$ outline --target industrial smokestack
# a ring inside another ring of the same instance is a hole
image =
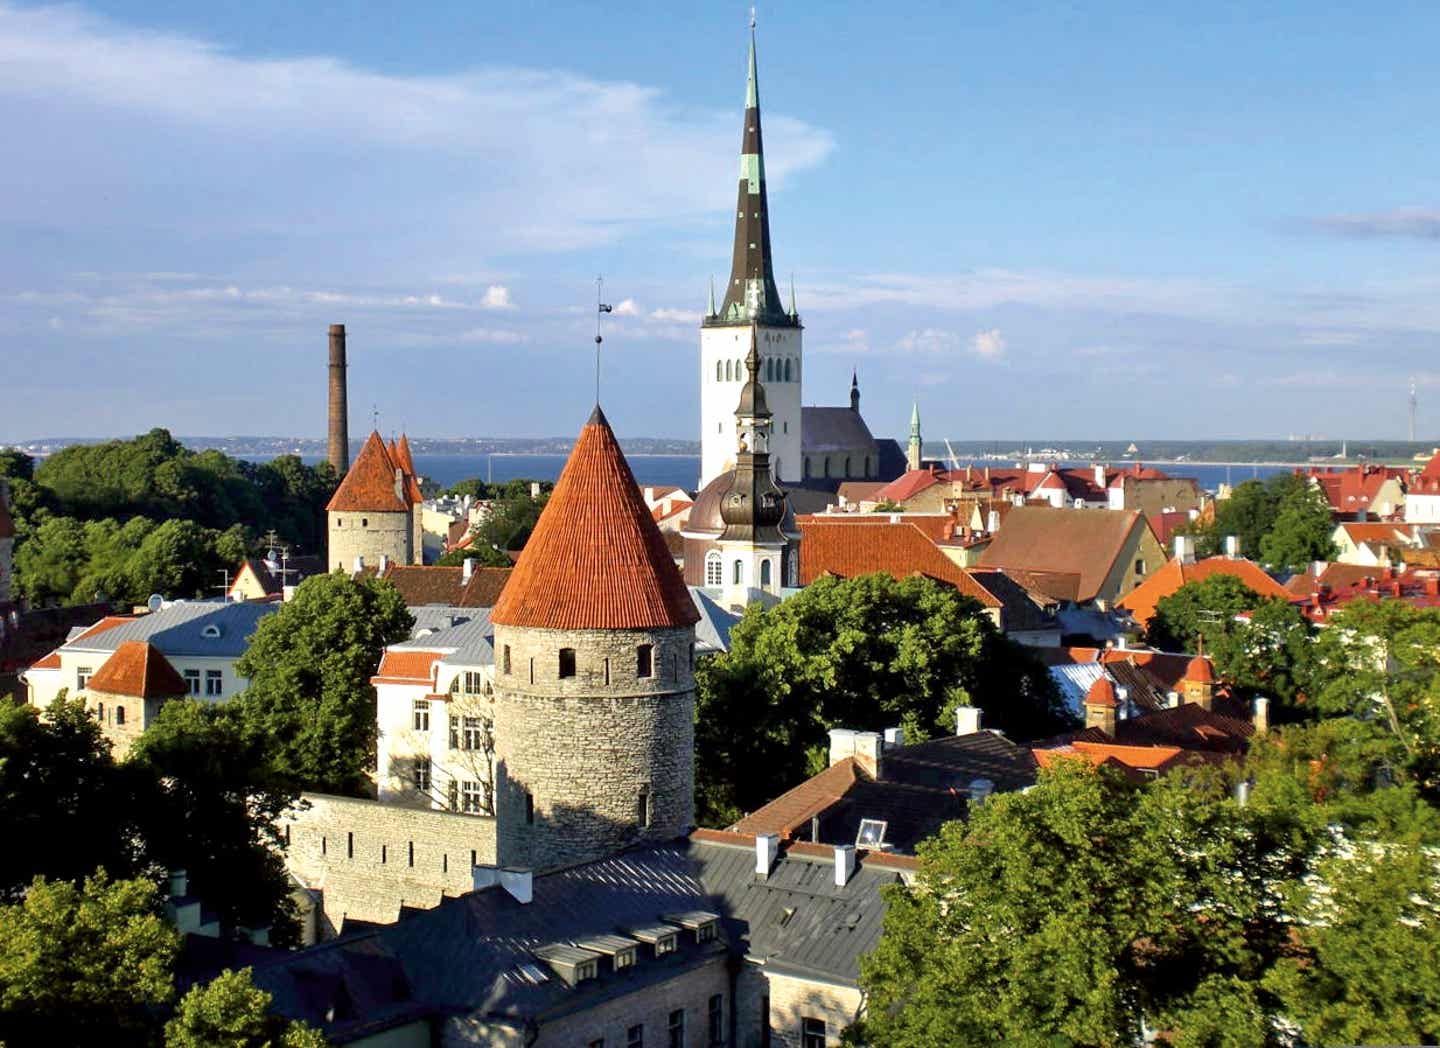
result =
[[[336,472],[337,477],[343,477],[347,473],[349,464],[348,443],[348,425],[346,341],[346,333],[344,324],[332,324],[329,328],[329,393],[328,416],[328,460]]]

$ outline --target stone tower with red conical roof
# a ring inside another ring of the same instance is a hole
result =
[[[357,565],[379,569],[382,558],[399,564],[422,563],[421,504],[423,500],[407,441],[402,437],[400,443],[389,447],[377,432],[372,431],[327,506],[328,553],[327,562],[329,570],[353,571]]]
[[[490,618],[494,627],[497,855],[499,864],[551,869],[598,858],[641,840],[670,838],[686,832],[693,824],[694,625],[699,615],[602,411],[597,407],[585,425],[547,504]]]

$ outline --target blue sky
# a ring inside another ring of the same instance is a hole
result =
[[[428,436],[569,434],[589,412],[595,274],[618,307],[607,334],[603,401],[622,435],[696,435],[699,319],[709,277],[726,278],[743,93],[746,6],[710,5],[99,2],[57,6],[0,1],[0,102],[6,145],[0,169],[0,439],[133,433],[161,423],[182,434],[321,434],[326,324],[349,325],[354,431],[377,404],[384,427]],[[760,72],[776,261],[784,284],[793,270],[806,331],[806,403],[841,403],[857,366],[872,429],[899,436],[918,395],[929,438],[1404,436],[1406,382],[1419,382],[1421,439],[1440,436],[1440,147],[1430,125],[1440,104],[1440,7],[1393,3],[1380,15],[1342,4],[1148,4],[954,4],[888,10],[876,4],[777,4],[760,9]]]

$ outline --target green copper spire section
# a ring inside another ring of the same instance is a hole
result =
[[[713,275],[711,275],[709,283],[709,302],[707,316],[712,317],[717,314],[715,295],[715,291]]]
[[[745,105],[747,109],[758,109],[758,87],[755,28],[752,18],[751,29],[751,38],[748,59],[748,73]]]
[[[921,434],[921,425],[917,399],[912,404],[912,413],[910,423],[910,439],[919,441]]]

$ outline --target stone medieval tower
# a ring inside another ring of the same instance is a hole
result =
[[[722,303],[717,309],[713,290],[701,334],[701,415],[702,465],[701,488],[734,464],[735,445],[730,427],[737,396],[746,377],[743,365],[752,324],[757,326],[762,364],[760,377],[766,383],[775,423],[770,455],[776,476],[783,481],[799,480],[802,473],[801,407],[802,329],[792,290],[789,311],[784,308],[775,278],[771,247],[756,65],[755,37],[752,24],[732,267]]]
[[[327,506],[328,542],[327,569],[353,571],[359,557],[365,566],[378,568],[382,557],[399,564],[422,563],[421,506],[423,499],[415,473],[408,442],[405,436],[388,447],[377,432],[372,432]]]
[[[602,411],[595,407],[494,610],[497,858],[501,864],[550,869],[600,857],[642,839],[667,839],[686,832],[693,824],[694,625],[699,615]]]

